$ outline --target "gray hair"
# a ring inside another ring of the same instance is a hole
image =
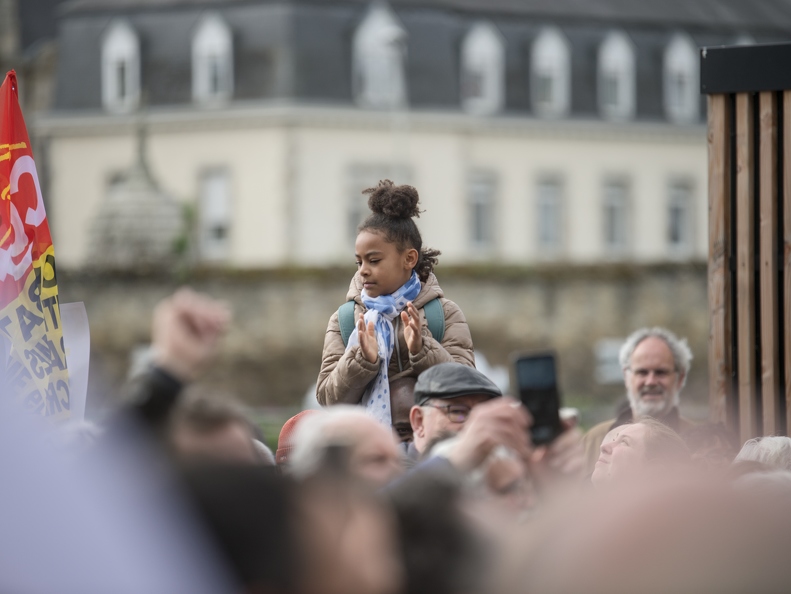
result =
[[[292,440],[293,450],[289,457],[289,473],[298,478],[305,478],[313,474],[319,469],[328,448],[335,446],[353,447],[357,442],[359,438],[355,431],[349,428],[364,422],[371,422],[376,423],[375,419],[360,406],[346,405],[334,405],[323,409],[322,413],[306,416],[297,426]]]
[[[783,436],[767,436],[748,440],[737,455],[734,461],[753,461],[761,463],[775,470],[784,470],[791,471],[791,438]]]
[[[693,356],[686,339],[680,339],[671,331],[662,327],[645,327],[634,331],[626,340],[619,351],[619,360],[622,370],[629,368],[632,356],[636,348],[643,340],[653,337],[663,340],[671,351],[674,361],[675,370],[684,374],[682,386],[686,383],[687,376],[690,369]]]

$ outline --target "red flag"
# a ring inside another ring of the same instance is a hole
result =
[[[54,252],[35,164],[24,120],[19,106],[16,75],[11,70],[0,88],[0,332],[10,343],[4,367],[7,384],[28,408],[43,416],[68,417],[70,405],[68,376],[63,343],[55,269]]]

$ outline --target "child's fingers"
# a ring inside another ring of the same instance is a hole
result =
[[[401,313],[401,318],[405,329],[410,328],[414,330],[414,320],[406,310]]]
[[[419,323],[419,314],[417,309],[412,302],[409,302],[408,305],[410,316],[416,323]]]
[[[411,319],[413,326],[418,331],[420,327],[420,317],[417,309],[414,305],[410,303],[410,309]]]

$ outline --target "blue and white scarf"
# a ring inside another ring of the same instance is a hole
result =
[[[388,372],[388,367],[394,348],[395,341],[393,321],[406,307],[408,302],[413,301],[421,291],[421,283],[414,270],[409,280],[392,294],[369,298],[364,288],[361,295],[363,303],[367,309],[364,315],[365,324],[374,323],[380,363],[379,371],[375,379],[370,383],[363,396],[362,403],[366,409],[378,422],[391,426],[391,411]],[[359,337],[356,323],[348,342],[347,349],[359,344]]]

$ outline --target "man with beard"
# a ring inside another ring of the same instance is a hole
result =
[[[678,433],[682,433],[695,424],[679,415],[679,394],[686,381],[692,358],[692,354],[685,339],[679,339],[669,330],[659,327],[639,329],[630,335],[621,348],[619,358],[624,375],[629,407],[615,418],[596,425],[587,432],[583,439],[586,464],[586,476],[590,476],[595,467],[604,438],[614,428],[647,417],[651,417],[665,424]]]

